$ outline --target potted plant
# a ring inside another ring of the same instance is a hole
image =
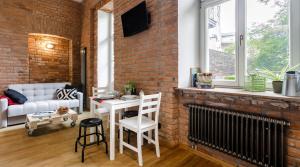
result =
[[[135,82],[131,81],[128,82],[128,83],[124,85],[124,93],[127,95],[131,95],[136,93],[136,86]]]
[[[282,91],[283,80],[286,72],[288,71],[292,71],[297,69],[300,65],[299,63],[298,65],[292,66],[294,67],[289,67],[289,65],[288,65],[283,68],[282,68],[280,72],[273,71],[267,68],[261,69],[263,70],[259,70],[259,73],[263,76],[271,80],[272,80],[272,85],[274,93],[281,93]]]

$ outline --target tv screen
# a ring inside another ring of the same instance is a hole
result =
[[[124,37],[132,36],[133,35],[148,29],[148,13],[146,7],[146,3],[144,0],[143,2],[139,4],[125,13],[121,16],[122,21],[123,31]]]

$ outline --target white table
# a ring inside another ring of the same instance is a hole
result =
[[[140,100],[139,99],[131,100],[118,100],[120,99],[105,100],[100,103],[100,102],[91,99],[93,99],[91,96],[90,105],[90,111],[93,115],[96,106],[100,106],[105,107],[110,110],[110,150],[109,148],[110,156],[109,154],[110,160],[114,160],[115,158],[115,118],[116,110],[123,109],[125,109],[131,107],[139,106],[140,102]],[[94,137],[91,136],[90,141],[92,142],[94,141]],[[94,130],[92,129],[91,129],[92,131]]]

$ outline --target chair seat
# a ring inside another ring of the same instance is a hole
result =
[[[98,126],[102,124],[102,120],[98,118],[87,118],[89,119],[85,119],[80,122],[80,126],[83,127],[91,127]]]
[[[122,124],[122,126],[128,128],[128,129],[136,131],[138,128],[138,117],[136,116],[134,117],[128,118],[120,120],[120,124]],[[141,129],[145,129],[156,125],[154,121],[148,118],[149,117],[142,116]]]

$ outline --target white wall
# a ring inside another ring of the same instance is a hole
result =
[[[178,59],[178,87],[191,87],[190,67],[200,67],[200,0],[178,0],[178,46],[179,52]]]
[[[97,53],[98,51],[97,63],[98,87],[106,87],[111,90],[113,89],[113,59],[113,34],[112,36],[113,28],[113,18],[111,13],[109,13],[99,10],[98,13],[98,48]]]

